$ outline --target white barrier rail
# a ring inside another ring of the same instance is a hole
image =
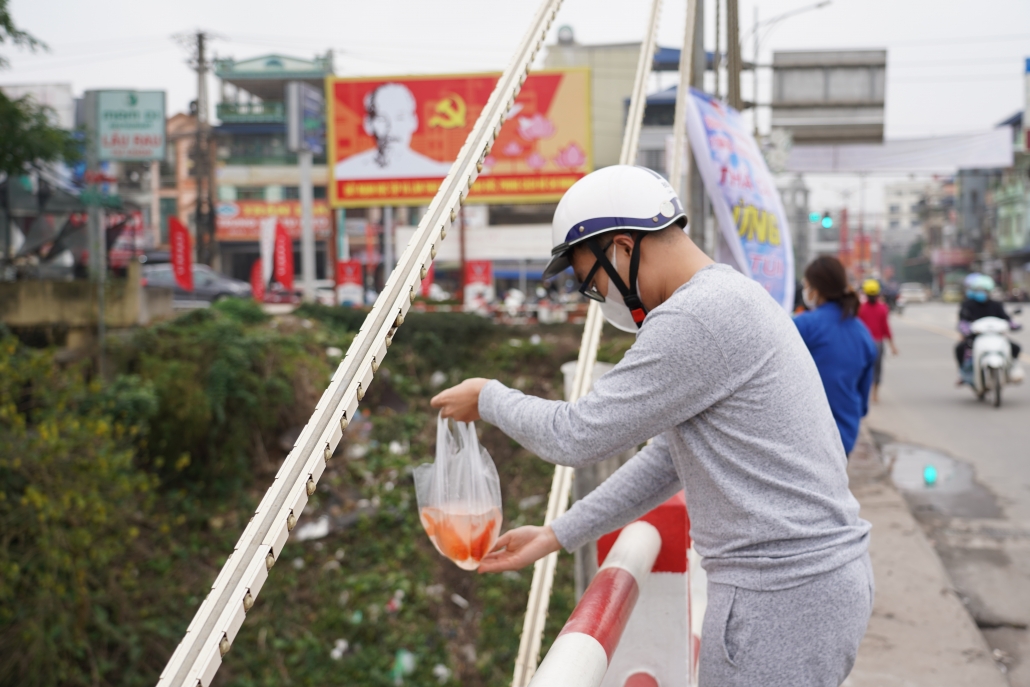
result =
[[[387,352],[397,328],[401,326],[423,278],[473,184],[528,73],[562,0],[543,0],[531,24],[429,208],[306,425],[222,569],[159,678],[159,687],[208,687],[229,649],[308,500]]]

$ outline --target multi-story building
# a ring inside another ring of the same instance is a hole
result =
[[[309,60],[274,54],[243,60],[227,59],[215,60],[214,74],[220,79],[220,100],[215,110],[220,123],[214,130],[217,141],[217,179],[216,235],[222,273],[241,279],[248,279],[251,265],[258,257],[261,220],[268,217],[281,217],[295,240],[296,263],[299,264],[300,173],[296,154],[287,150],[285,92],[289,81],[301,81],[323,90],[325,77],[333,74],[332,53]],[[328,173],[324,154],[315,155],[312,170],[316,243],[316,279],[331,277],[327,264],[331,221],[326,196]]]
[[[913,180],[886,185],[884,195],[885,241],[887,236],[901,236],[917,238],[922,232],[921,204],[928,189],[928,182],[924,180]]]

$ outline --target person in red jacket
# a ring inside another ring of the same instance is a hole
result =
[[[886,341],[890,346],[893,355],[898,355],[898,350],[894,343],[888,320],[889,308],[880,298],[880,283],[873,279],[867,279],[863,284],[862,290],[866,297],[866,301],[859,306],[858,317],[869,330],[877,347],[878,353],[874,366],[872,391],[871,395],[873,403],[878,402],[878,388],[880,384],[882,373],[882,363]]]

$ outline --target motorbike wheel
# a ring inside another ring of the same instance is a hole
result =
[[[993,405],[995,408],[999,408],[1001,404],[1001,391],[1002,387],[1001,372],[998,368],[991,368],[991,374],[993,389]]]

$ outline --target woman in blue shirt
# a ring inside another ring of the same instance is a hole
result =
[[[846,272],[841,262],[833,257],[825,256],[815,259],[806,269],[803,282],[803,298],[811,311],[798,315],[794,321],[818,368],[832,413],[836,421],[846,453],[850,453],[856,442],[860,421],[868,412],[868,400],[877,348],[867,328],[856,316],[859,303],[858,296],[848,285]]]

